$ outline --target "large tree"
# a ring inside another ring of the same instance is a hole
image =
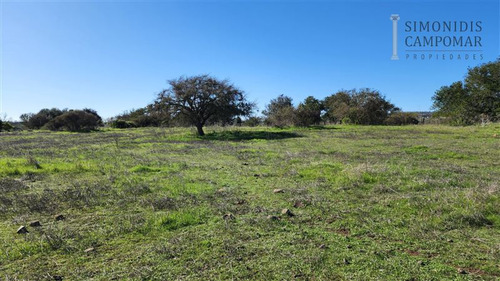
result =
[[[492,121],[496,121],[500,119],[500,58],[496,60],[498,61],[486,63],[468,70],[468,73],[465,79],[465,86],[470,96],[470,105],[472,110],[476,116],[483,116]]]
[[[325,116],[329,121],[337,123],[339,122],[369,125],[378,125],[383,124],[387,118],[391,113],[399,110],[382,95],[378,91],[366,88],[365,89],[355,90],[355,89],[347,91],[343,90],[325,98],[324,103],[326,112]]]
[[[444,86],[439,89],[432,98],[434,102],[433,107],[435,109],[437,109],[436,116],[443,116],[448,117],[452,119],[454,124],[468,124],[473,122],[473,114],[470,110],[469,101],[469,95],[462,82],[458,81],[453,83],[449,86]]]
[[[243,91],[240,90],[227,80],[220,80],[208,75],[199,75],[190,77],[182,77],[168,81],[170,87],[159,93],[155,105],[159,108],[163,108],[170,111],[174,117],[181,115],[185,117],[192,125],[196,126],[198,134],[202,137],[204,134],[203,127],[208,124],[227,121],[238,116],[248,116],[252,111],[254,104],[247,101]]]
[[[296,111],[294,107],[292,102],[292,98],[282,94],[276,98],[271,100],[264,111],[262,112],[266,118],[266,124],[281,127],[294,125],[296,122]]]
[[[297,121],[298,125],[303,126],[318,125],[321,121],[321,114],[323,110],[323,103],[317,99],[312,96],[308,96],[304,101],[298,105],[297,110]]]
[[[500,119],[500,59],[496,61],[483,64],[468,70],[464,83],[461,81],[455,82],[448,86],[441,87],[432,98],[434,102],[433,107],[436,111],[436,115],[450,117],[453,124],[465,125],[484,120],[496,121]]]

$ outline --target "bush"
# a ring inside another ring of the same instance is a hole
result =
[[[47,108],[41,110],[36,114],[31,113],[23,114],[19,117],[22,121],[24,126],[30,129],[39,129],[41,128],[54,119],[67,111],[66,109],[62,110],[56,108],[48,109]]]
[[[278,127],[293,126],[296,122],[296,111],[292,103],[292,98],[284,95],[281,95],[276,98],[271,100],[267,106],[263,113],[266,117],[266,124]]]
[[[251,117],[250,117],[244,121],[243,120],[243,125],[251,127],[255,127],[261,125],[262,121],[262,119],[258,117],[253,116]]]
[[[394,112],[386,119],[385,123],[388,125],[403,125],[418,124],[419,122],[415,113],[401,112]]]
[[[286,107],[279,109],[267,118],[266,120],[266,124],[281,128],[294,125],[297,123],[296,112],[295,108],[291,106],[290,107]]]
[[[369,89],[362,89],[358,90],[354,89],[349,91],[340,91],[330,96],[326,97],[323,103],[326,112],[324,117],[328,121],[335,123],[343,122],[346,120],[353,124],[374,125],[384,124],[384,122],[391,113],[399,110],[393,104],[386,100],[385,96],[375,90]]]
[[[131,128],[136,127],[135,123],[130,121],[122,120],[115,120],[111,122],[110,126],[114,128],[118,128],[120,129]]]
[[[90,114],[95,115],[93,116],[97,117],[98,121],[98,126],[102,126],[104,125],[102,119],[99,115],[96,110],[88,108],[84,108],[83,111]]]
[[[115,121],[112,121],[110,125],[115,128],[145,127],[158,126],[164,125],[164,123],[168,123],[169,118],[169,114],[156,109],[151,106],[143,108],[135,109],[123,113],[114,117]],[[116,126],[123,126],[121,127],[114,127]],[[126,124],[122,122],[128,122]]]
[[[3,125],[3,130],[6,131],[11,131],[15,128],[14,127],[11,123],[7,122],[4,122]]]
[[[52,130],[66,130],[75,132],[80,131],[85,131],[96,130],[102,123],[102,119],[98,115],[81,110],[71,110],[55,118],[46,124],[45,128]]]
[[[7,122],[0,120],[0,132],[3,131],[12,131],[14,128],[14,126],[8,122]]]
[[[321,115],[323,108],[322,102],[318,100],[311,96],[308,96],[297,108],[296,112],[297,126],[305,126],[316,125],[320,124],[321,120]]]

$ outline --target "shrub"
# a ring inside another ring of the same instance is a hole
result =
[[[292,98],[284,95],[281,95],[276,98],[271,100],[267,106],[263,113],[266,117],[266,123],[273,126],[280,127],[291,126],[296,123],[296,111],[292,103]]]
[[[330,96],[326,97],[323,103],[325,108],[325,119],[331,122],[338,123],[347,120],[354,124],[375,125],[384,124],[384,122],[391,113],[399,110],[393,104],[386,100],[386,99],[382,94],[375,90],[369,89],[362,89],[358,90],[354,89],[349,91],[340,91]]]
[[[7,122],[0,120],[0,132],[3,131],[12,131],[14,128],[14,126],[8,122]]]
[[[111,127],[119,128],[142,127],[160,126],[166,124],[164,123],[169,123],[170,118],[168,112],[165,112],[151,105],[146,107],[127,111],[121,114],[114,117],[115,121],[110,122]],[[124,127],[114,127],[118,125]],[[126,124],[122,122],[129,122]]]
[[[81,110],[71,110],[55,118],[46,124],[45,128],[52,130],[66,130],[75,132],[78,131],[85,131],[96,130],[102,123],[102,119],[98,115]]]
[[[30,129],[39,129],[41,128],[54,119],[67,111],[66,109],[62,110],[56,108],[48,109],[47,108],[41,110],[36,114],[31,113],[23,114],[20,117],[23,123],[23,125]]]
[[[115,120],[111,122],[110,126],[114,128],[118,128],[120,129],[131,128],[136,127],[135,123],[130,121],[122,120]]]
[[[93,116],[97,117],[98,121],[98,126],[103,126],[103,122],[101,117],[97,112],[96,110],[88,108],[84,108],[83,111],[90,114],[95,115]]]
[[[258,117],[253,116],[251,117],[250,117],[244,121],[243,120],[243,125],[251,127],[255,127],[260,125],[262,123],[262,119]]]
[[[296,112],[295,108],[291,106],[290,107],[286,107],[279,109],[267,118],[266,122],[270,125],[281,128],[294,125],[297,123]]]
[[[11,131],[15,128],[14,127],[11,123],[7,122],[4,122],[2,126],[4,131]]]
[[[403,125],[418,124],[419,122],[415,113],[401,112],[394,112],[386,119],[385,123],[388,125]]]
[[[296,112],[297,125],[302,126],[318,125],[321,121],[321,115],[323,108],[322,102],[311,96],[309,96],[301,103],[299,105]]]

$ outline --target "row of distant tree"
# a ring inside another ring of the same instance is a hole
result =
[[[23,126],[29,129],[47,129],[57,131],[57,130],[78,131],[86,131],[95,130],[99,127],[104,125],[103,120],[94,109],[73,110],[52,108],[53,109],[43,109],[34,115],[33,113],[23,114],[20,116]]]
[[[388,101],[377,91],[369,89],[341,91],[322,100],[318,100],[312,96],[308,97],[296,107],[292,104],[292,97],[281,95],[271,101],[263,112],[263,117],[249,116],[243,121],[239,115],[230,113],[225,116],[217,116],[225,111],[220,110],[206,119],[194,120],[201,116],[196,109],[196,103],[185,101],[177,97],[169,96],[167,102],[165,97],[160,97],[154,104],[116,116],[112,122],[112,126],[119,128],[154,126],[176,126],[195,125],[199,122],[200,126],[216,124],[223,125],[233,124],[237,125],[241,124],[249,126],[266,125],[281,127],[290,126],[307,126],[331,123],[378,125],[383,124],[398,125],[418,123],[416,114],[404,113]],[[173,111],[168,105],[171,99],[175,99],[177,104],[185,105]],[[240,108],[241,112],[250,112],[253,106],[249,103],[245,103],[245,108]],[[159,111],[158,108],[165,108]],[[191,77],[185,79],[195,79]]]
[[[261,118],[252,114],[256,105],[249,101],[243,92],[227,80],[220,80],[207,74],[170,80],[168,88],[159,93],[155,101],[145,107],[126,112],[110,119],[109,125],[116,128],[159,126],[195,126],[199,135],[204,135],[203,126],[218,124],[223,125],[243,124],[248,126],[267,125],[280,127],[291,126],[307,126],[331,123],[374,125],[401,125],[418,123],[416,114],[402,112],[379,92],[372,89],[342,90],[321,100],[309,96],[295,107],[291,98],[283,94],[272,100],[266,107]],[[500,117],[500,60],[469,69],[464,81],[459,81],[438,90],[433,96],[435,115],[452,124],[464,125],[487,121],[498,121]],[[104,125],[101,117],[93,109],[73,110],[43,109],[35,114],[23,114],[20,118],[24,127],[31,129],[82,131],[94,130]],[[12,126],[0,121],[0,130],[9,130]]]
[[[207,75],[184,77],[169,81],[170,87],[159,94],[155,102],[146,107],[131,111],[115,117],[111,125],[118,128],[150,126],[176,126],[193,125],[197,127],[199,135],[204,135],[203,126],[217,124],[221,125],[238,124],[253,126],[264,124],[277,127],[294,126],[307,126],[331,123],[364,124],[368,125],[391,124],[398,125],[419,123],[412,114],[403,113],[376,90],[367,89],[343,91],[338,92],[320,101],[312,96],[308,97],[296,107],[292,104],[292,98],[281,95],[271,101],[263,112],[263,117],[252,116],[252,112],[255,107],[253,103],[248,102],[243,92],[238,89],[226,80],[219,80]],[[244,121],[241,117],[247,117]]]
[[[329,123],[334,123],[370,125],[380,125],[385,124],[394,125],[417,124],[418,122],[415,114],[401,112],[400,109],[395,106],[376,90],[368,89],[363,89],[357,90],[353,89],[348,91],[344,90],[340,91],[321,100],[316,99],[312,96],[308,97],[296,107],[292,104],[292,98],[282,95],[272,100],[263,113],[265,117],[262,121],[266,124],[279,127],[290,126],[308,126]]]

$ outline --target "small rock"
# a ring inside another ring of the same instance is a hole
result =
[[[322,244],[318,247],[321,249],[327,249],[328,247],[324,244]]]
[[[235,218],[233,214],[229,213],[227,215],[226,213],[223,217],[224,220],[234,220]]]
[[[282,189],[275,189],[274,188],[273,193],[284,193],[284,190]]]
[[[222,193],[226,191],[224,188],[221,188],[217,190],[218,193]]]
[[[352,249],[354,247],[351,245],[347,245],[347,249]]]
[[[33,221],[29,223],[29,226],[34,227],[40,227],[41,225],[41,223],[37,220],[38,221]]]
[[[24,234],[29,233],[29,232],[25,226],[20,226],[17,231],[18,234]]]
[[[344,264],[348,265],[352,263],[347,259],[345,257],[343,260]]]
[[[300,201],[296,201],[293,206],[296,208],[300,208],[304,206],[304,204]]]
[[[56,221],[58,221],[65,220],[65,216],[61,214],[57,215],[54,217]]]
[[[89,253],[95,251],[95,248],[93,247],[91,247],[84,250],[85,253]]]
[[[469,273],[465,270],[460,268],[457,270],[459,274],[467,274]]]
[[[455,242],[451,239],[448,239],[447,242],[451,243]]]
[[[276,216],[272,215],[268,215],[267,218],[267,219],[276,221],[279,220],[280,220],[280,218]]]
[[[427,263],[424,261],[419,260],[417,263],[417,264],[421,266],[425,266]]]
[[[288,209],[283,209],[281,212],[281,214],[286,215],[290,217],[292,217],[295,215]]]

